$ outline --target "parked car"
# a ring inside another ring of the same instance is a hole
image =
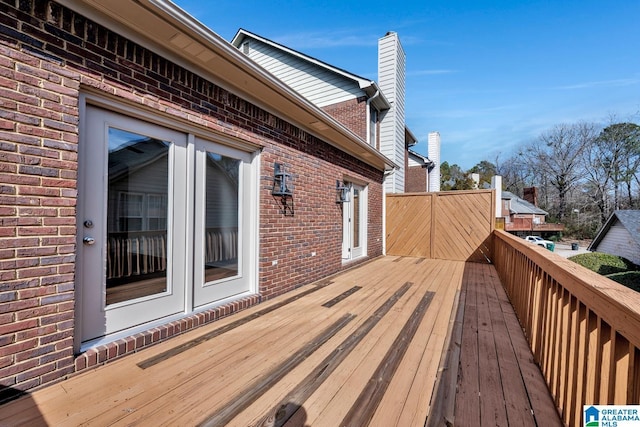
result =
[[[525,239],[526,240],[531,243],[541,246],[545,248],[553,251],[555,244],[554,242],[547,240],[544,239],[539,236],[533,236],[529,235],[531,236],[526,236]]]

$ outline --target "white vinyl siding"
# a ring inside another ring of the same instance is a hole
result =
[[[404,168],[405,146],[405,113],[404,109],[405,97],[405,54],[396,33],[390,33],[379,40],[379,51],[378,70],[379,86],[392,105],[390,109],[382,115],[380,130],[380,152],[400,166],[385,183],[385,192],[402,193],[404,189],[405,173]]]
[[[334,104],[356,98],[365,94],[359,87],[356,82],[350,80],[310,62],[302,60],[259,41],[251,39],[249,43],[248,56],[257,63],[308,100],[320,107]]]
[[[632,237],[625,227],[620,222],[616,221],[616,223],[611,226],[609,230],[598,245],[596,251],[621,256],[628,259],[634,263],[640,266],[640,246]]]
[[[440,165],[440,155],[441,143],[440,134],[437,132],[430,132],[428,135],[428,158],[434,163],[434,167],[429,173],[428,179],[429,181],[429,192],[436,192],[440,191],[440,182],[441,178]],[[498,196],[498,200],[500,200],[500,196]]]
[[[418,161],[410,155],[409,154],[408,161],[408,166],[411,167],[420,167],[424,164]]]

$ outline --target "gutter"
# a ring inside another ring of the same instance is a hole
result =
[[[228,42],[180,8],[168,0],[56,0],[61,4],[122,35],[198,75],[266,110],[276,116],[286,120],[346,153],[380,170],[387,170],[399,166],[370,146],[366,142],[326,113],[299,95],[246,57]]]
[[[372,142],[370,139],[371,137],[371,102],[380,95],[380,91],[381,90],[377,89],[373,96],[369,97],[366,102],[366,140],[369,145],[375,144],[375,141]],[[371,81],[372,85],[375,83]]]

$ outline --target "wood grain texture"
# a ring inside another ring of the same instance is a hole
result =
[[[478,425],[481,405],[479,394],[482,386],[485,401],[494,406],[492,420],[518,419],[518,396],[509,396],[500,414],[498,402],[507,393],[518,393],[524,383],[529,396],[543,396],[544,380],[530,386],[532,372],[537,368],[530,353],[525,353],[526,341],[514,315],[501,315],[510,305],[495,283],[498,277],[492,266],[458,261],[386,256],[332,277],[331,286],[308,286],[170,340],[24,396],[0,407],[0,425],[156,425],[160,426],[222,424],[233,426],[270,425],[284,414],[284,426],[336,426],[346,417],[371,426],[424,426],[434,400],[434,388],[453,319],[463,320],[459,339],[461,368],[467,363],[456,397],[463,405],[454,407],[456,425]],[[485,375],[480,373],[478,330],[483,329],[486,338],[494,340],[493,372],[503,376],[489,386],[478,384]],[[457,303],[464,287],[464,317],[456,317]],[[522,374],[514,385],[505,384],[515,378],[516,360]],[[637,366],[635,353],[623,363]],[[618,343],[614,356],[623,354],[624,343]],[[544,399],[532,400],[532,405],[542,405]],[[446,388],[453,391],[457,385],[449,383]],[[504,391],[493,390],[500,382]],[[535,411],[544,414],[542,407],[535,406]],[[494,288],[480,288],[490,282]],[[465,350],[468,343],[477,350]],[[143,369],[144,361],[154,361]]]
[[[463,320],[459,350],[450,349],[452,355],[459,354],[457,387],[454,398],[449,398],[444,407],[430,415],[427,426],[452,425],[470,425],[561,426],[562,423],[538,366],[534,362],[532,354],[514,311],[493,267],[477,264],[468,264],[463,282],[464,306],[460,307]],[[438,417],[432,420],[431,415]]]
[[[361,392],[349,411],[339,425],[356,427],[368,425],[372,418],[388,387],[420,324],[434,296],[433,292],[427,292],[424,296],[387,352],[385,356],[370,379],[367,385]]]
[[[386,233],[387,251],[388,255],[408,256],[487,263],[491,257],[491,234],[494,228],[495,192],[484,190],[478,191],[465,191],[411,194],[391,194],[386,196]]]
[[[352,334],[346,339],[310,373],[279,403],[275,406],[273,410],[258,422],[258,426],[282,426],[300,409],[300,405],[292,402],[304,402],[331,374],[350,353],[391,309],[400,298],[409,289],[411,285],[408,281],[381,306]]]
[[[564,423],[568,425],[581,425],[583,415],[583,405],[598,404],[638,404],[638,368],[637,357],[640,347],[640,298],[636,292],[541,248],[536,248],[509,234],[496,229],[494,233],[494,259],[497,271],[520,322]]]

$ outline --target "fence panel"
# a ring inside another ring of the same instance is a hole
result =
[[[386,253],[391,255],[409,256],[431,258],[432,199],[432,194],[404,194],[400,195],[386,195]]]
[[[394,194],[386,196],[386,251],[388,255],[426,257],[424,258],[455,260],[478,262],[488,262],[490,258],[490,246],[491,233],[494,228],[495,204],[495,192],[489,190],[429,193]]]

